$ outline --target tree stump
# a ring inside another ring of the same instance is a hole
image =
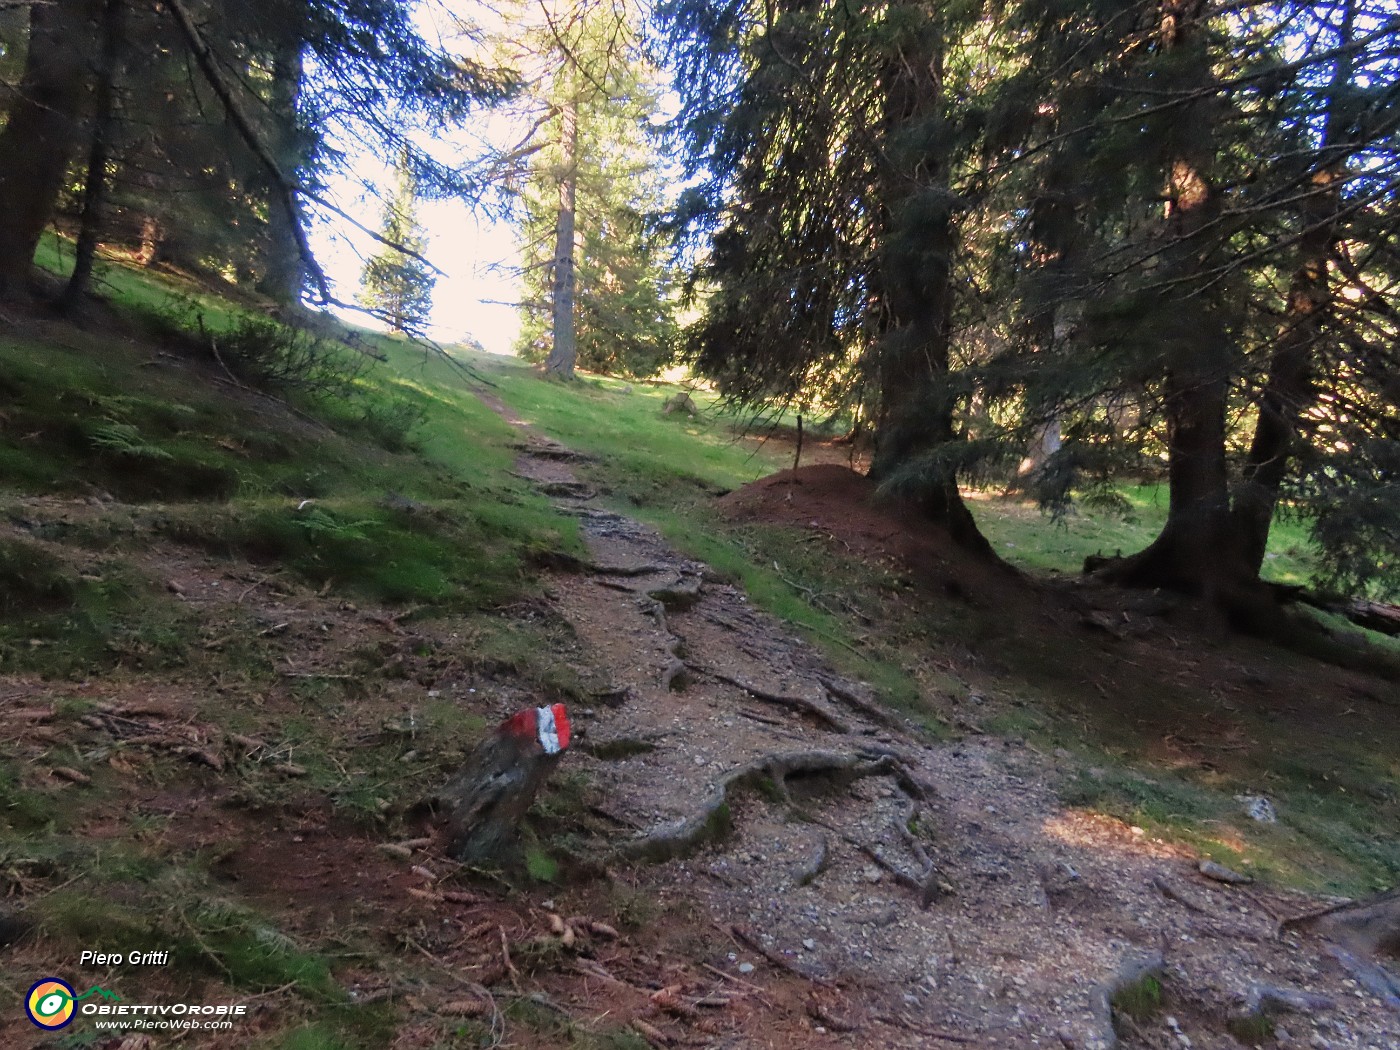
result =
[[[462,771],[447,784],[436,798],[440,809],[445,812],[446,848],[452,856],[469,863],[496,859],[512,843],[523,818],[570,743],[571,729],[565,705],[525,709],[505,721],[471,753]]]

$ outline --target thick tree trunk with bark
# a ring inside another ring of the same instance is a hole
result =
[[[31,7],[29,44],[24,70],[6,125],[0,133],[0,197],[5,216],[0,225],[0,298],[27,295],[33,257],[43,231],[51,220],[67,169],[82,141],[82,123],[92,78],[91,57],[95,51],[101,0],[57,0]]]
[[[546,373],[565,379],[573,379],[577,356],[577,345],[575,323],[575,228],[576,224],[578,117],[576,104],[571,100],[563,105],[561,115],[561,163],[552,292],[553,320],[553,343],[545,365]]]
[[[140,238],[140,246],[137,261],[144,267],[151,267],[160,259],[165,238],[165,232],[161,224],[155,217],[147,215],[143,217]]]
[[[87,292],[94,266],[109,183],[107,170],[111,155],[117,115],[116,82],[120,71],[127,0],[105,0],[102,23],[102,49],[95,95],[95,111],[92,123],[80,229],[76,244],[74,269],[63,294],[61,306],[66,311],[74,310]]]
[[[1180,108],[1174,129],[1176,155],[1168,173],[1162,273],[1156,278],[1154,318],[1162,343],[1165,368],[1163,407],[1167,425],[1169,476],[1169,512],[1163,531],[1147,549],[1110,567],[1107,574],[1118,582],[1134,586],[1162,587],[1229,603],[1250,579],[1232,537],[1226,446],[1228,386],[1232,357],[1227,328],[1207,296],[1196,297],[1189,310],[1179,300],[1174,283],[1198,271],[1209,248],[1208,239],[1221,214],[1221,198],[1209,174],[1216,160],[1214,74],[1207,53],[1195,45],[1205,5],[1198,0],[1186,5],[1166,5],[1160,30],[1163,48],[1188,51],[1179,67],[1179,88],[1200,91],[1199,99]]]
[[[954,399],[948,385],[953,296],[950,273],[957,248],[957,231],[941,142],[904,150],[894,145],[899,139],[926,138],[941,115],[942,47],[932,26],[913,31],[903,51],[888,64],[884,172],[885,227],[880,279],[888,321],[877,364],[881,398],[870,478],[884,482],[916,458],[957,440],[953,417]],[[916,483],[900,487],[920,515],[946,527],[958,544],[983,555],[995,556],[960,496],[954,467],[930,467]]]
[[[1300,209],[1301,233],[1298,245],[1298,267],[1291,282],[1286,319],[1279,334],[1258,409],[1258,420],[1241,481],[1236,491],[1232,513],[1237,540],[1247,567],[1257,577],[1264,561],[1269,533],[1304,409],[1316,398],[1310,375],[1325,328],[1331,297],[1328,269],[1337,234],[1337,219],[1345,174],[1343,158],[1333,156],[1342,133],[1337,107],[1352,79],[1354,59],[1347,47],[1353,40],[1355,3],[1345,4],[1338,36],[1339,54],[1332,74],[1327,113],[1317,153],[1321,162]]]
[[[1248,581],[1249,574],[1243,571],[1231,529],[1227,465],[1225,456],[1227,387],[1224,377],[1184,362],[1168,377],[1166,390],[1169,454],[1169,512],[1163,530],[1149,547],[1116,566],[1110,574],[1118,582],[1133,586],[1162,587],[1213,599],[1228,597]],[[1206,332],[1201,337],[1225,339],[1224,331]]]
[[[306,160],[302,146],[298,113],[304,74],[302,33],[289,29],[286,39],[282,40],[272,58],[273,75],[268,103],[275,126],[269,135],[269,148],[284,174],[293,179]],[[270,190],[266,268],[258,287],[259,291],[283,306],[300,306],[308,275],[298,234],[301,223],[300,201],[294,197],[292,209],[281,205],[278,200],[279,188],[273,185]]]
[[[1245,567],[1256,577],[1261,570],[1281,486],[1286,476],[1302,410],[1312,400],[1311,367],[1329,296],[1327,261],[1334,235],[1332,223],[1310,221],[1299,245],[1304,262],[1292,280],[1288,316],[1272,359],[1258,409],[1259,415],[1240,485],[1236,489],[1232,513],[1235,535]]]

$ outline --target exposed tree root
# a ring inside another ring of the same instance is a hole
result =
[[[818,836],[812,853],[805,862],[794,871],[794,882],[800,886],[805,886],[811,883],[825,871],[829,864],[830,855],[827,841],[825,836]]]
[[[661,602],[668,611],[679,612],[689,609],[699,602],[702,594],[702,580],[697,577],[690,577],[678,572],[678,579],[674,582],[646,588],[647,595]]]
[[[836,679],[823,675],[817,675],[818,679],[831,698],[837,700],[878,724],[893,728],[898,725],[898,719],[876,703],[861,697],[851,686]]]
[[[1390,681],[1400,680],[1400,662],[1377,648],[1336,637],[1319,623],[1291,613],[1285,606],[1285,600],[1296,599],[1296,595],[1283,595],[1275,588],[1259,580],[1203,581],[1193,572],[1183,574],[1159,546],[1161,537],[1155,544],[1133,556],[1109,558],[1094,556],[1085,559],[1084,572],[1104,583],[1129,588],[1163,588],[1197,598],[1209,609],[1223,616],[1232,630],[1269,642],[1338,667],[1372,674]]]
[[[1393,1009],[1400,1011],[1400,980],[1378,963],[1358,956],[1340,946],[1333,946],[1328,952],[1350,972],[1362,986]]]
[[[1400,958],[1400,888],[1360,901],[1352,902],[1282,922],[1279,928],[1300,927],[1313,928],[1335,942],[1351,950],[1373,956],[1387,955]]]
[[[1099,987],[1094,996],[1094,1008],[1101,1025],[1101,1042],[1110,1048],[1118,1046],[1118,1035],[1115,1023],[1115,1002],[1120,996],[1139,988],[1149,981],[1159,981],[1165,969],[1165,958],[1159,953],[1132,955],[1123,962],[1114,977]]]
[[[1266,935],[1237,924],[1225,921],[1213,910],[1194,899],[1189,893],[1174,886],[1163,877],[1159,876],[1153,879],[1153,885],[1167,898],[1210,921],[1210,925],[1202,930],[1213,936],[1234,940],[1244,940],[1258,942],[1266,939]]]
[[[713,789],[710,796],[695,814],[643,837],[621,844],[616,853],[622,859],[661,862],[689,854],[708,842],[718,840],[729,832],[731,825],[730,803],[736,791],[770,781],[786,798],[788,778],[797,775],[841,774],[851,779],[891,774],[898,763],[886,755],[872,760],[864,755],[817,751],[800,751],[760,757],[726,774]]]
[[[595,497],[595,491],[584,483],[571,481],[549,481],[537,484],[538,489],[544,496],[581,500],[589,500]]]
[[[951,886],[944,881],[939,870],[921,847],[915,855],[925,866],[924,874],[918,878],[909,874],[887,858],[874,846],[839,829],[808,812],[799,810],[803,818],[827,829],[865,856],[893,878],[896,884],[913,892],[919,899],[921,908],[927,909],[932,902],[951,892]]]
[[[731,804],[735,790],[768,782],[799,817],[832,833],[870,859],[900,885],[917,895],[922,909],[953,890],[908,825],[920,811],[919,802],[928,794],[893,755],[845,754],[821,751],[805,751],[761,757],[730,772],[718,783],[701,809],[691,816],[619,847],[616,854],[622,859],[661,862],[683,856],[728,834],[732,827]],[[793,803],[786,781],[792,776],[841,774],[850,779],[888,774],[910,798],[896,823],[901,839],[923,868],[922,875],[913,876],[885,857],[879,850]],[[822,840],[815,861],[798,873],[799,884],[805,884],[818,876],[827,864],[826,843]]]
[[[675,568],[665,565],[637,565],[633,566],[617,565],[611,566],[588,562],[587,571],[597,575],[613,576],[629,578],[677,572]]]
[[[1331,953],[1369,991],[1396,1010],[1400,1010],[1400,979],[1378,961],[1383,956],[1400,957],[1400,888],[1360,901],[1347,903],[1280,922],[1280,932],[1291,927],[1311,928],[1334,943]]]
[[[1342,616],[1358,626],[1390,636],[1400,636],[1400,605],[1371,601],[1363,598],[1337,599],[1309,591],[1302,587],[1271,583],[1269,587],[1281,602],[1300,602],[1329,613]]]
[[[771,692],[739,678],[714,670],[696,667],[697,671],[719,681],[743,690],[755,698],[808,715],[830,731],[846,734],[850,732],[849,727],[820,702],[804,697]]]
[[[564,462],[596,462],[596,457],[577,452],[564,446],[552,443],[548,444],[536,442],[522,442],[510,446],[515,450],[530,456],[538,458]]]
[[[806,1011],[809,1016],[829,1031],[843,1034],[857,1031],[859,1026],[854,1022],[833,1014],[828,1007],[823,1004],[814,991],[808,999],[806,1006]]]
[[[680,658],[673,658],[662,672],[661,681],[661,687],[667,691],[681,691],[687,683],[689,668]]]

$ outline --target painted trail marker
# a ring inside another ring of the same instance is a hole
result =
[[[461,772],[444,787],[437,799],[440,809],[445,810],[448,851],[459,859],[470,862],[494,859],[512,842],[519,825],[539,791],[571,743],[572,729],[565,704],[523,709],[507,719],[470,754]]]

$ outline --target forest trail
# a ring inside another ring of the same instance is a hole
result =
[[[881,713],[861,684],[841,680],[814,649],[750,606],[742,592],[668,547],[652,529],[598,506],[572,465],[585,458],[537,434],[489,395],[483,399],[521,430],[519,472],[579,519],[591,561],[581,572],[551,572],[546,593],[611,685],[574,716],[581,740],[569,759],[607,801],[601,812],[618,825],[618,858],[651,858],[634,875],[661,907],[656,921],[713,924],[734,940],[725,967],[738,982],[759,980],[766,968],[810,983],[802,1034],[777,1015],[760,1024],[765,1045],[1232,1048],[1247,1003],[1274,1002],[1275,1046],[1381,1050],[1400,1044],[1400,1014],[1361,987],[1336,948],[1305,932],[1279,932],[1280,921],[1325,903],[1288,891],[1223,884],[1201,876],[1193,856],[1114,820],[1065,810],[1053,789],[1065,759],[989,736],[942,743]],[[1109,1000],[1127,983],[1126,997],[1150,1000],[1111,1021]],[[695,1045],[750,1046],[745,1037],[706,1040],[703,1027],[682,1040]]]

